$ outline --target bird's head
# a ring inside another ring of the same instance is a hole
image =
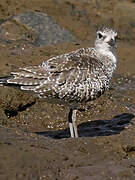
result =
[[[98,49],[107,50],[112,50],[112,51],[117,47],[116,42],[117,32],[112,29],[105,27],[101,28],[101,29],[97,31],[97,36],[95,42],[95,47],[98,51]]]

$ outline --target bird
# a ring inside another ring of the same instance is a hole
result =
[[[94,47],[79,48],[79,49],[72,51],[68,53],[55,56],[47,60],[45,60],[40,64],[38,65],[19,68],[17,72],[11,72],[9,76],[0,78],[0,84],[5,86],[12,85],[19,86],[20,90],[34,92],[38,97],[47,101],[53,102],[54,101],[67,105],[70,108],[68,117],[70,134],[71,138],[78,138],[78,132],[76,124],[76,114],[79,106],[84,103],[95,100],[102,95],[105,91],[109,89],[110,83],[113,73],[116,68],[117,64],[117,56],[116,52],[117,44],[116,46],[117,33],[114,29],[107,27],[102,27],[97,30],[95,40]]]

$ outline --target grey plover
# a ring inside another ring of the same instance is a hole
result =
[[[117,32],[110,28],[104,27],[97,31],[96,36],[95,43],[95,47],[91,48],[81,48],[66,54],[59,55],[55,57],[49,59],[45,61],[40,65],[21,68],[20,67],[18,72],[11,72],[10,76],[5,78],[0,78],[0,84],[7,85],[15,85],[20,86],[20,90],[33,91],[37,94],[37,96],[44,99],[53,101],[58,100],[58,102],[67,104],[70,108],[69,117],[69,125],[71,137],[78,137],[78,133],[76,123],[76,115],[77,109],[81,103],[85,103],[88,101],[94,100],[104,93],[109,87],[109,82],[112,77],[114,71],[116,67],[117,59],[115,51],[116,45],[116,40]]]

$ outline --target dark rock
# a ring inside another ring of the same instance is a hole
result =
[[[1,39],[5,39],[7,41],[5,42],[12,40],[12,41],[17,40],[25,40],[30,42],[36,45],[49,45],[58,43],[65,42],[75,41],[75,37],[72,35],[73,34],[58,24],[56,21],[46,14],[37,12],[26,12],[22,14],[17,16],[14,16],[8,20],[1,23],[0,30],[1,35],[0,36]]]

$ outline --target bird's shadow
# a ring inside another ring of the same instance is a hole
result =
[[[97,120],[88,122],[84,122],[78,125],[78,131],[79,137],[87,137],[104,136],[108,136],[118,134],[122,131],[124,130],[124,128],[130,124],[131,124],[131,120],[134,118],[134,114],[124,113],[113,117],[112,119],[106,120]],[[64,130],[48,131],[38,132],[34,132],[39,135],[41,135],[45,137],[49,137],[55,139],[67,138],[71,136],[70,135],[69,128],[68,128]]]

